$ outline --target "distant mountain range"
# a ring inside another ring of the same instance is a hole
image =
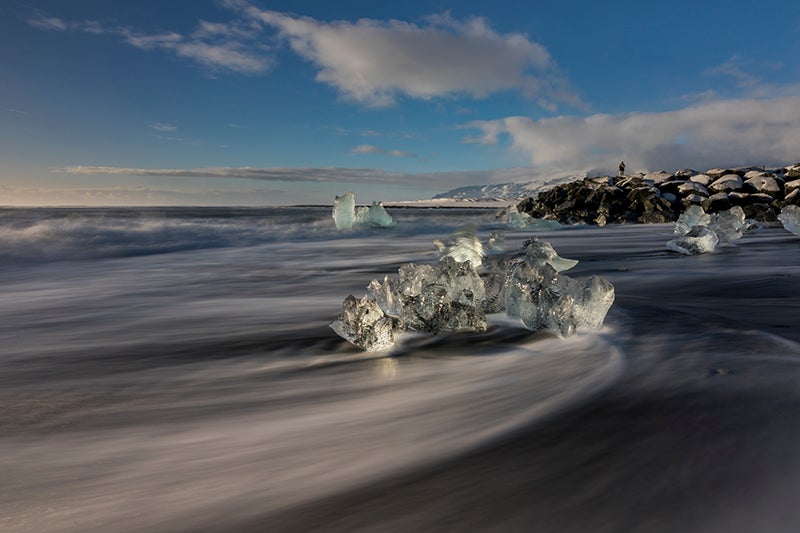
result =
[[[452,199],[467,200],[520,199],[535,196],[541,191],[549,189],[557,185],[581,179],[584,175],[570,175],[557,178],[541,179],[534,179],[526,181],[459,187],[433,196],[434,200]]]

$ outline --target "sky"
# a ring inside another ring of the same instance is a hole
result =
[[[629,171],[751,165],[781,165],[800,161],[800,4],[792,0],[659,2],[411,0],[390,3],[361,1],[161,0],[5,0],[0,3],[0,205],[282,205],[331,203],[334,195],[353,190],[358,202],[424,199],[456,187],[588,173],[611,173],[623,159]]]

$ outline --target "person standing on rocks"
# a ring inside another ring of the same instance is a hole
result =
[[[619,170],[619,175],[623,177],[625,169],[625,165],[624,161],[620,161],[618,168]]]

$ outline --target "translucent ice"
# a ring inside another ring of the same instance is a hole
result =
[[[406,264],[399,269],[400,279],[397,292],[403,302],[400,311],[400,324],[404,329],[427,332],[434,335],[440,332],[462,329],[486,330],[487,325],[483,309],[485,297],[484,284],[470,262],[458,262],[452,257],[446,256],[434,266]]]
[[[511,205],[506,209],[508,223],[511,227],[519,230],[542,231],[557,229],[563,227],[557,221],[541,219],[532,217],[526,213],[520,213],[515,205]]]
[[[348,192],[343,195],[335,197],[332,214],[336,227],[341,230],[351,229],[356,225],[382,228],[393,227],[395,223],[391,216],[387,213],[383,206],[380,202],[373,202],[370,207],[362,206],[356,209],[355,204],[355,198],[353,192]]]
[[[403,264],[399,269],[399,279],[393,281],[386,275],[382,283],[374,279],[367,288],[368,294],[360,300],[350,295],[344,302],[342,312],[330,326],[341,336],[357,346],[373,351],[389,349],[393,342],[393,325],[400,330],[420,331],[433,335],[443,332],[464,329],[483,331],[487,329],[486,313],[504,312],[520,319],[525,327],[534,331],[548,330],[560,335],[570,335],[580,328],[599,329],[614,299],[614,288],[608,281],[597,277],[574,279],[558,272],[575,266],[577,261],[559,257],[550,244],[534,238],[525,242],[517,253],[510,256],[495,254],[485,257],[488,274],[485,282],[474,268],[473,257],[482,255],[482,248],[472,228],[465,228],[452,235],[447,242],[438,242],[442,258],[434,265]]]
[[[741,238],[747,230],[748,226],[745,221],[745,214],[742,208],[738,206],[735,206],[730,209],[712,215],[708,227],[716,233],[720,244],[724,244],[732,241]]]
[[[796,235],[800,235],[800,207],[793,205],[784,206],[777,218],[783,225],[786,230]]]
[[[487,248],[489,252],[494,254],[503,252],[505,248],[505,236],[504,232],[500,231],[495,231],[490,233],[486,248]]]
[[[533,238],[524,242],[521,249],[528,261],[532,264],[540,267],[546,264],[550,265],[558,272],[570,269],[579,263],[577,260],[569,259],[560,257],[549,242]]]
[[[710,222],[711,218],[703,209],[703,208],[697,205],[692,205],[680,215],[674,226],[674,234],[678,236],[686,235],[696,226],[708,226]]]
[[[548,330],[560,335],[570,335],[578,328],[584,327],[596,329],[600,328],[607,313],[614,300],[614,288],[608,281],[597,277],[574,279],[560,273],[545,257],[557,254],[548,243],[533,239],[524,243],[521,252],[501,262],[493,263],[494,270],[486,284],[487,312],[497,312],[503,310],[509,315],[520,318],[525,327],[534,331]]]
[[[394,344],[394,338],[391,319],[386,317],[381,309],[375,301],[366,296],[359,300],[350,294],[342,303],[342,310],[337,319],[329,325],[338,335],[355,345],[367,351],[386,351]]]
[[[381,203],[374,201],[370,207],[361,206],[357,209],[355,215],[355,220],[356,224],[373,227],[386,228],[394,226],[395,222],[391,216],[386,211]]]
[[[355,222],[355,202],[354,193],[348,192],[341,196],[336,196],[334,201],[332,215],[337,229],[341,230],[346,229],[351,229]]]
[[[686,234],[671,240],[667,242],[667,248],[673,251],[687,255],[695,255],[713,252],[719,241],[717,233],[705,226],[695,226]]]
[[[433,241],[434,246],[438,249],[440,259],[447,257],[451,257],[459,262],[469,261],[476,268],[482,265],[484,254],[484,248],[480,240],[477,238],[475,226],[465,226],[454,232],[447,240],[443,241],[438,239]]]

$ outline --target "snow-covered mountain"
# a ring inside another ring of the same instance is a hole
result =
[[[469,199],[478,200],[501,199],[520,199],[535,196],[541,191],[549,189],[556,185],[581,179],[584,175],[570,175],[556,178],[541,178],[525,181],[460,187],[435,195],[432,199],[459,199],[464,200]]]

